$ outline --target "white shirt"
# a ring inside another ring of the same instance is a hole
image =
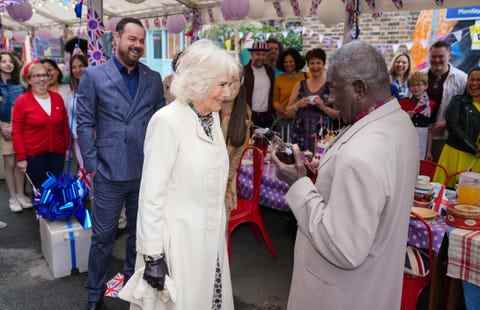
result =
[[[266,67],[257,68],[252,65],[253,72],[254,76],[254,85],[252,97],[252,110],[255,112],[267,112],[268,110],[269,96],[271,84],[265,68]]]
[[[51,116],[51,99],[49,95],[48,98],[41,98],[35,95],[33,96],[40,105],[47,115]]]

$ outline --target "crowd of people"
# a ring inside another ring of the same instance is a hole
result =
[[[39,189],[48,174],[77,173],[92,179],[95,192],[92,209],[93,225],[89,261],[87,310],[102,309],[107,272],[121,213],[125,210],[127,225],[126,257],[123,272],[126,284],[119,295],[137,309],[234,309],[226,244],[226,228],[230,212],[237,204],[236,173],[242,154],[255,128],[272,128],[287,142],[294,144],[295,165],[284,164],[273,152],[272,158],[278,169],[278,177],[290,185],[286,198],[298,223],[294,268],[288,309],[392,309],[399,308],[404,255],[410,207],[420,159],[438,160],[451,174],[467,169],[480,172],[480,68],[472,68],[468,75],[450,64],[450,46],[441,40],[430,47],[429,68],[416,72],[408,53],[396,54],[389,69],[383,57],[375,48],[359,40],[346,44],[329,59],[322,48],[309,49],[304,58],[296,49],[283,47],[278,40],[256,41],[250,49],[251,60],[243,68],[235,57],[208,40],[197,41],[176,56],[172,64],[173,74],[162,81],[160,75],[140,62],[145,50],[145,28],[136,18],[125,18],[118,22],[114,36],[115,55],[105,64],[89,68],[84,54],[74,53],[69,62],[70,86],[62,85],[62,71],[54,61],[45,58],[22,66],[12,53],[0,52],[0,136],[10,208],[14,213],[33,206],[24,191],[25,175]],[[334,143],[319,164],[319,176],[315,184],[306,176],[303,151],[315,152],[315,142],[321,128],[342,129]],[[434,178],[440,182],[444,176],[438,173]]]

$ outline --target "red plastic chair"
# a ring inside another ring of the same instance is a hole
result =
[[[404,273],[401,303],[401,310],[417,310],[417,304],[422,293],[431,282],[431,276],[433,268],[433,244],[432,231],[430,225],[424,220],[419,216],[413,212],[411,212],[411,216],[421,221],[427,230],[429,260],[429,264],[430,272],[425,276],[415,276],[410,274]]]
[[[435,174],[437,168],[441,170],[445,175],[445,182],[446,182],[448,178],[448,174],[446,169],[441,165],[435,162],[428,160],[421,160],[420,162],[419,173],[420,175],[424,175],[429,176],[431,180],[432,180]]]
[[[260,197],[260,189],[263,172],[264,161],[263,152],[258,148],[253,146],[249,146],[243,151],[242,160],[247,152],[250,151],[253,153],[253,193],[251,198],[247,199],[239,197],[237,199],[237,205],[236,209],[232,210],[228,224],[228,251],[230,257],[231,251],[231,236],[234,230],[240,225],[248,222],[257,240],[263,238],[268,250],[275,258],[277,255],[270,238],[265,228],[261,214],[259,205]],[[238,178],[241,162],[237,170],[237,185],[238,183]]]

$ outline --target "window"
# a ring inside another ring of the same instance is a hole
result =
[[[162,31],[154,31],[152,35],[153,39],[153,47],[154,59],[161,59],[163,55],[162,50]]]
[[[172,33],[168,33],[168,53],[165,58],[172,59],[173,59],[176,53],[182,49],[182,45],[181,38],[184,35],[182,31],[182,33],[176,34]]]

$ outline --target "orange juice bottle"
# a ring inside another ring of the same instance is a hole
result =
[[[465,204],[480,205],[480,184],[468,183],[464,183],[466,184],[459,184],[457,190],[457,199],[459,203]]]

